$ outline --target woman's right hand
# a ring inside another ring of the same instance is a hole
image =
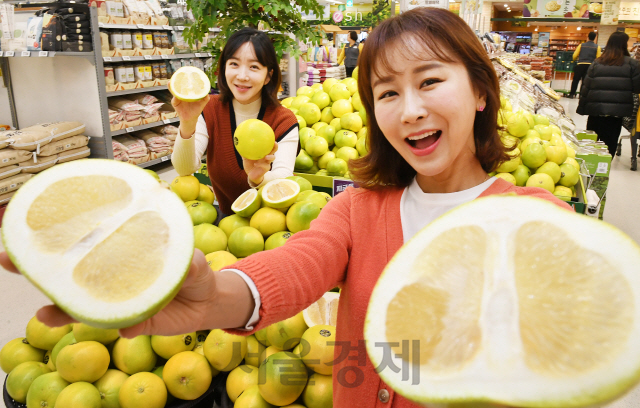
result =
[[[175,97],[175,94],[171,102],[180,119],[180,133],[183,138],[189,138],[194,134],[197,122],[200,116],[210,99],[209,95],[202,99],[194,102],[188,102],[182,101]],[[169,85],[169,91],[173,93]]]

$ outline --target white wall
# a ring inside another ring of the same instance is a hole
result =
[[[8,96],[8,92],[7,88],[4,88],[0,83],[0,125],[13,125],[12,122],[9,103]],[[0,78],[0,82],[2,81]]]

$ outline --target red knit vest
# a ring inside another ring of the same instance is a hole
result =
[[[236,129],[236,120],[232,102],[223,103],[217,95],[211,97],[210,101],[203,110],[203,114],[207,127],[209,138],[207,150],[207,167],[212,186],[221,211],[227,215],[232,214],[231,205],[241,194],[250,188],[247,174],[243,168],[242,158],[235,148],[233,141],[233,135]],[[266,107],[263,104],[257,117],[271,126],[278,142],[298,124],[296,117],[290,110],[282,106],[272,107]]]

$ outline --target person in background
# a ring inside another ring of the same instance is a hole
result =
[[[358,63],[358,57],[362,47],[357,44],[358,34],[354,31],[350,31],[349,36],[349,45],[344,48],[339,60],[338,64],[344,63],[346,70],[346,76],[351,77],[354,70]]]
[[[577,61],[574,71],[574,75],[569,96],[571,98],[575,98],[576,92],[578,88],[578,84],[583,80],[589,68],[595,59],[600,57],[602,53],[601,48],[594,42],[597,35],[595,32],[589,32],[588,37],[589,41],[579,45],[576,49],[573,55],[573,61]]]
[[[634,103],[633,98],[634,93],[640,93],[640,63],[636,60],[631,58],[627,49],[628,35],[623,32],[614,32],[610,37],[603,53],[590,67],[582,85],[577,113],[581,115],[588,115],[587,128],[596,132],[599,139],[607,145],[609,152],[613,158],[615,154],[622,126],[623,117],[632,116]]]
[[[218,220],[232,213],[231,205],[243,192],[253,187],[258,187],[274,179],[292,176],[299,140],[297,119],[291,111],[280,105],[276,95],[281,83],[281,73],[273,44],[266,34],[252,28],[247,27],[231,35],[221,54],[218,70],[218,86],[221,94],[193,102],[184,102],[174,98],[172,103],[180,118],[180,136],[176,140],[171,161],[179,176],[190,175],[199,169],[203,153],[207,152],[207,167],[220,212]],[[234,147],[233,135],[238,125],[249,119],[258,119],[264,121],[274,130],[276,142],[271,153],[261,160],[253,161],[242,158]]]

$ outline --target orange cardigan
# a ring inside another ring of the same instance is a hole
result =
[[[414,408],[420,407],[392,391],[381,379],[365,352],[363,331],[365,316],[373,288],[386,265],[403,244],[403,236],[400,212],[400,202],[404,188],[390,188],[380,191],[349,188],[329,202],[308,230],[297,233],[282,247],[256,254],[229,267],[241,270],[251,277],[261,296],[260,320],[253,332],[297,314],[318,299],[327,291],[338,286],[342,288],[340,299],[336,336],[335,359],[340,361],[333,368],[333,399],[335,408],[373,407]],[[509,193],[539,197],[571,210],[570,206],[541,188],[516,187],[499,178],[481,196]],[[377,395],[383,388],[388,390],[389,400],[384,404]],[[247,335],[252,332],[228,330],[234,334]],[[351,348],[348,359],[340,355],[348,350],[346,344]]]

